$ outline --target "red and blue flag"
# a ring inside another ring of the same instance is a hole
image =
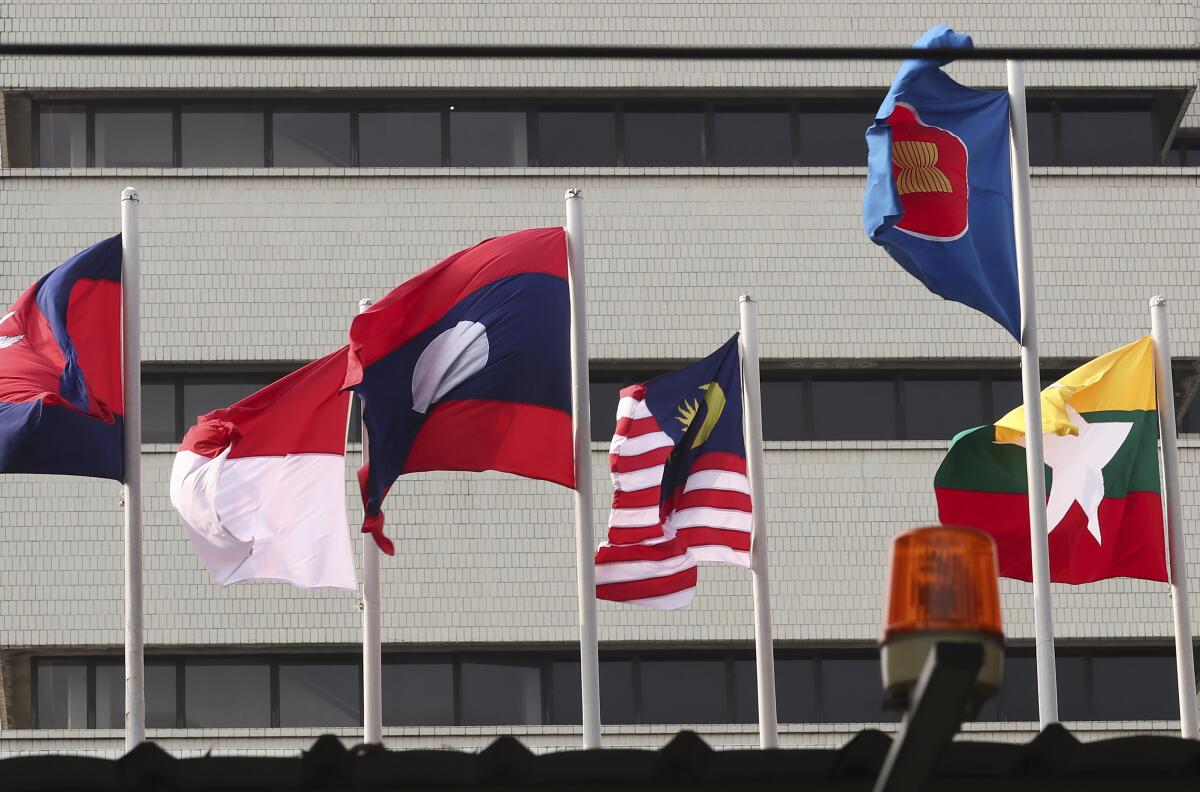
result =
[[[25,291],[0,320],[0,472],[74,475],[123,480],[123,405],[121,325],[121,282],[122,248],[119,234],[94,245],[57,267]]]
[[[689,366],[622,390],[610,455],[614,494],[607,538],[596,551],[597,598],[663,609],[679,609],[691,603],[696,584],[698,563],[718,563],[749,567],[752,506],[747,472],[743,428],[743,407],[737,334],[715,353]]]
[[[965,304],[995,319],[1020,342],[1021,318],[1018,290],[1009,151],[1009,100],[1006,92],[974,90],[958,84],[940,69],[947,61],[905,60],[866,135],[868,146],[868,179],[863,208],[864,226],[871,240],[884,247],[899,264],[939,297]],[[971,38],[942,25],[931,29],[914,44],[915,48],[972,48]]]
[[[574,487],[570,358],[570,318],[565,232],[561,227],[527,230],[488,240],[452,256],[402,284],[353,321],[345,385],[361,397],[370,461],[358,474],[367,515],[363,526],[389,555],[393,547],[383,532],[382,501],[390,487],[401,474],[433,470],[500,471]]]

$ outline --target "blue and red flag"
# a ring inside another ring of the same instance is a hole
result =
[[[720,563],[749,567],[752,507],[746,464],[738,335],[733,337],[715,353],[692,365],[622,390],[610,455],[614,494],[607,538],[596,552],[597,598],[663,609],[685,608],[694,596],[698,563]]]
[[[960,302],[995,319],[1020,342],[1021,318],[1018,290],[1009,153],[1009,100],[1006,92],[973,90],[959,84],[940,70],[947,61],[905,60],[866,135],[868,146],[868,179],[863,209],[866,234],[930,290],[948,300]],[[930,30],[914,43],[915,48],[972,48],[971,38],[942,25]]]
[[[400,474],[434,470],[499,471],[574,487],[574,471],[570,363],[570,320],[565,231],[561,228],[531,229],[488,240],[456,254],[399,286],[352,322],[346,382],[362,399],[370,462],[358,474],[367,515],[363,526],[389,555],[394,548],[383,532],[382,500]]]
[[[121,237],[115,236],[93,245],[50,272],[27,289],[0,320],[0,472],[75,475],[123,480],[123,405],[121,323]]]

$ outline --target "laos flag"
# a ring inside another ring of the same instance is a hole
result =
[[[565,231],[561,228],[527,230],[488,240],[454,255],[397,287],[352,322],[345,385],[361,397],[369,461],[358,474],[366,511],[363,527],[389,555],[393,547],[384,534],[381,504],[389,488],[401,474],[434,470],[500,471],[574,487],[570,358],[570,322]]]
[[[932,60],[905,60],[866,135],[868,146],[868,178],[863,207],[865,230],[872,241],[882,246],[906,270],[940,297],[967,305],[993,318],[1020,342],[1021,320],[1018,291],[1009,152],[1009,100],[1006,92],[973,90],[959,84],[940,70],[944,63]],[[939,25],[915,41],[914,48],[972,48],[971,38]]]
[[[121,352],[121,237],[117,235],[94,245],[48,273],[23,293],[0,320],[0,472],[77,475],[123,480],[123,402]]]

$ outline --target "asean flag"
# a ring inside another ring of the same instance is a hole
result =
[[[118,234],[82,251],[29,287],[0,319],[0,472],[74,475],[123,480],[123,394],[121,356],[121,238]]]
[[[939,69],[945,63],[932,60],[905,60],[866,135],[868,146],[868,180],[862,209],[866,234],[931,291],[948,300],[960,302],[993,318],[1020,342],[1021,320],[1018,289],[1009,156],[1009,100],[1006,92],[973,90],[957,83]],[[920,37],[913,48],[972,48],[971,38],[939,25]]]
[[[569,333],[570,321],[565,232],[561,227],[527,230],[488,240],[456,254],[397,287],[352,322],[345,385],[361,397],[370,462],[358,474],[366,512],[363,530],[372,534],[382,550],[390,555],[394,548],[383,532],[382,500],[401,474],[435,470],[500,471],[574,487]]]

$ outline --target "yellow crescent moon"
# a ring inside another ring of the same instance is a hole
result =
[[[704,401],[706,405],[705,418],[692,444],[692,448],[699,447],[710,437],[720,418],[726,403],[726,396],[718,383],[711,382],[700,387],[705,391]]]

